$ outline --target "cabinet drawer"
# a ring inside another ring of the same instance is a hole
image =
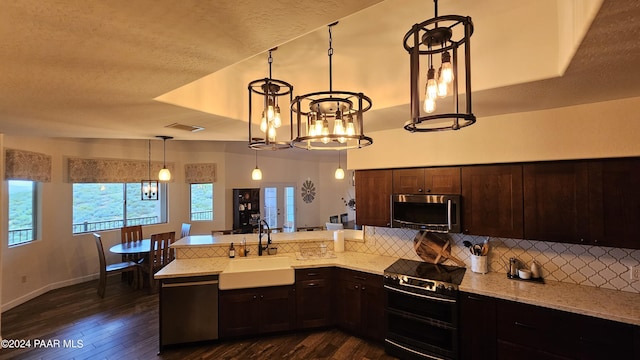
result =
[[[552,323],[550,316],[544,309],[534,306],[508,301],[499,301],[497,311],[497,334],[498,338],[513,343],[527,346],[542,347],[546,348],[546,343],[548,331],[559,324]]]
[[[330,279],[332,272],[332,268],[328,267],[320,268],[296,269],[295,272],[295,276],[296,282],[301,281],[320,279]]]
[[[383,279],[381,275],[372,274],[353,270],[345,269],[340,269],[338,276],[340,280],[371,286],[376,286],[383,287]]]

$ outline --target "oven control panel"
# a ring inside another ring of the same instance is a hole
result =
[[[457,297],[458,286],[454,284],[433,280],[429,280],[411,277],[406,275],[388,274],[384,274],[384,282],[389,285],[395,286],[400,288],[403,287],[436,293],[444,296],[453,297]]]

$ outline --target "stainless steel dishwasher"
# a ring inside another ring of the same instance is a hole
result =
[[[160,350],[167,345],[219,339],[218,338],[218,274],[209,276],[203,276],[180,278],[162,279],[160,293]]]

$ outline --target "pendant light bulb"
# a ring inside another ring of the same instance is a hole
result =
[[[449,83],[447,83],[442,75],[442,68],[439,69],[439,74],[437,82],[437,94],[439,98],[443,98],[447,96],[448,92]]]
[[[267,129],[267,121],[264,115],[264,110],[262,113],[262,117],[260,125],[260,131],[263,131],[261,132],[266,133]]]
[[[276,137],[276,132],[275,127],[274,125],[270,125],[268,129],[268,131],[267,136],[269,141],[271,142],[275,141]]]
[[[426,98],[424,102],[424,108],[425,112],[430,113],[434,112],[436,108],[436,104],[435,99],[430,98]]]
[[[448,84],[452,83],[454,79],[454,74],[452,65],[451,61],[451,57],[450,53],[447,51],[442,54],[441,75],[444,81]]]
[[[355,127],[353,121],[353,119],[351,115],[349,115],[347,119],[348,119],[346,129],[346,134],[350,136],[356,135],[355,134]]]
[[[435,70],[432,66],[428,71],[427,81],[426,88],[426,98],[435,99],[437,96],[437,84],[435,78]]]
[[[281,127],[282,123],[281,119],[280,108],[281,107],[277,106],[275,108],[275,113],[273,123],[275,128],[277,128]]]

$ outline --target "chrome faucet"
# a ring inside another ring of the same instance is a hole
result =
[[[260,256],[262,256],[263,251],[268,249],[270,244],[272,243],[272,241],[270,235],[270,228],[266,220],[260,220],[258,224],[259,226],[259,232],[258,237],[259,235],[258,254]],[[263,223],[267,228],[267,243],[265,247],[262,246],[263,227]]]

